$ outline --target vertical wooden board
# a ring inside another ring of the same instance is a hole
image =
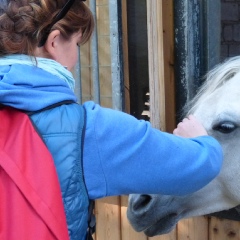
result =
[[[147,240],[147,238],[143,233],[139,233],[134,230],[130,225],[128,220],[127,219],[126,214],[128,203],[128,198],[127,196],[123,196],[122,198],[121,196],[121,223],[122,239],[120,240]]]
[[[211,217],[210,219],[209,232],[209,240],[239,240],[240,238],[240,222],[228,220],[219,219],[214,217]]]
[[[150,118],[153,126],[159,129],[164,130],[166,129],[166,95],[170,93],[166,93],[167,88],[166,87],[165,77],[171,74],[168,66],[166,75],[165,72],[165,62],[167,58],[163,56],[165,51],[164,40],[164,33],[163,29],[164,23],[163,18],[165,15],[165,23],[171,20],[172,21],[168,15],[162,13],[169,10],[169,8],[163,0],[147,0],[147,8],[148,40],[149,62],[149,76],[150,98]],[[162,240],[176,240],[176,232],[175,230],[169,234],[168,234],[147,239]],[[168,37],[165,37],[165,42],[166,46],[171,46],[172,42],[170,31],[169,31]],[[169,53],[169,58],[171,57]]]
[[[171,131],[175,127],[174,104],[174,85],[173,52],[174,43],[173,30],[173,0],[158,1],[151,0],[147,1],[148,13],[148,30],[149,52],[150,99],[150,109],[152,109],[150,118],[154,126],[163,130]],[[168,234],[154,237],[148,239],[155,240],[176,240],[176,229]]]
[[[99,73],[100,89],[100,93],[101,105],[105,107],[112,107],[112,97],[111,70],[110,47],[110,42],[109,38],[110,34],[109,19],[109,5],[108,0],[97,0],[97,18],[98,26],[97,24],[98,30],[98,43],[99,65]]]
[[[108,1],[110,0],[97,0],[97,5],[103,5],[108,4]]]
[[[99,70],[100,86],[101,92],[101,96],[106,97],[112,97],[112,92],[111,75],[111,67],[109,66],[101,66]]]
[[[149,237],[148,240],[177,240],[177,232],[175,227],[170,233],[162,235],[160,235],[153,237]],[[181,240],[180,238],[179,240]]]
[[[173,16],[174,12],[174,1],[172,0],[164,0],[162,1],[163,15],[163,37],[164,59],[164,72],[165,90],[166,94],[165,95],[165,109],[166,113],[165,114],[166,127],[165,131],[173,133],[172,132],[176,125],[175,114],[176,111],[175,106],[175,93],[174,70],[174,20]]]
[[[122,0],[122,40],[123,58],[123,65],[124,83],[124,92],[125,108],[124,112],[130,113],[130,92],[129,73],[129,65],[128,46],[128,36],[127,17],[127,0]]]
[[[80,54],[81,72],[81,78],[82,96],[82,101],[83,103],[92,99],[92,84],[91,78],[92,80],[91,69],[91,59],[90,54],[91,52],[90,47],[90,43],[86,43],[85,45],[81,46],[80,50]]]
[[[99,36],[98,40],[99,46],[98,45],[99,55],[99,63],[100,67],[105,66],[111,66],[111,61],[110,44],[110,37],[108,36]]]
[[[149,64],[149,77],[150,99],[150,118],[153,126],[161,130],[165,130],[165,94],[164,71],[163,43],[163,33],[162,10],[162,0],[147,0],[147,15],[148,37]]]
[[[90,42],[89,42],[85,43],[85,44],[81,46],[80,51],[80,56],[81,66],[84,67],[88,66],[88,68],[91,64],[91,56],[90,58],[91,53]]]
[[[109,108],[112,108],[112,97],[105,97],[101,96],[101,106]]]
[[[205,217],[196,217],[194,218],[193,218],[182,220],[178,223],[177,230],[177,235],[179,240],[207,240],[208,238],[208,219]]]
[[[130,93],[129,76],[128,45],[128,38],[127,17],[127,0],[123,0],[121,1],[122,5],[122,41],[123,59],[123,63],[124,85],[124,93],[125,107],[124,111],[128,113],[130,113]],[[122,240],[127,240],[132,239],[147,240],[147,238],[143,235],[144,234],[138,233],[131,227],[126,215],[127,208],[128,204],[128,196],[122,196],[121,199],[121,230]]]
[[[110,42],[110,36],[109,13],[109,5],[107,0],[98,0],[97,3],[97,14],[98,42],[98,46],[99,66],[99,70],[100,92],[101,105],[105,107],[112,107],[112,93],[111,70],[111,65]]]
[[[176,232],[174,229],[171,233],[158,236],[153,237],[149,237],[148,240],[177,240],[176,236]],[[180,238],[179,240],[181,240]],[[206,240],[205,238],[204,240]]]
[[[110,34],[110,30],[109,25],[110,27],[109,18],[109,6],[106,2],[106,4],[102,4],[97,6],[97,25],[98,35],[101,36],[109,36]]]
[[[89,101],[93,100],[92,99],[92,98],[87,96],[83,96],[82,99],[82,103]]]
[[[109,198],[105,198],[96,201],[96,207],[95,211],[97,223],[96,228],[96,240],[121,240],[120,219],[120,201],[119,197],[107,197]]]
[[[82,85],[82,95],[86,97],[86,96],[90,97],[91,95],[91,69],[88,67],[82,67],[81,69]]]

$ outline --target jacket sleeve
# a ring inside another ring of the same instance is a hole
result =
[[[117,111],[101,107],[91,102],[84,103],[87,115],[83,159],[83,164],[85,180],[90,199],[95,199],[107,196],[124,195],[134,193],[175,195],[182,195],[191,193],[198,190],[210,182],[220,171],[223,159],[222,149],[219,143],[213,138],[209,136],[204,136],[190,139],[178,137],[158,130],[153,128],[150,123],[142,120],[138,120],[130,115]]]

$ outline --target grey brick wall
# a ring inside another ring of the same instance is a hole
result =
[[[240,0],[221,0],[222,3],[221,8],[221,27],[222,25],[221,34],[221,58],[222,60],[226,58],[231,57],[238,55],[240,55]]]

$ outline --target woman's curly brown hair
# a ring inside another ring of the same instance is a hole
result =
[[[67,0],[5,0],[5,5],[4,3],[0,10],[0,56],[11,54],[26,54],[34,57],[34,52],[44,34],[46,29],[52,22],[54,18],[65,4]],[[92,14],[88,8],[82,1],[76,0],[65,17],[56,23],[51,30],[60,30],[63,37],[67,40],[73,35],[71,34],[78,32],[81,28],[82,34],[82,44],[88,41],[92,33],[94,26],[94,22]]]

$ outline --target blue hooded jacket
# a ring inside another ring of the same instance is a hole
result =
[[[101,107],[93,102],[87,102],[82,105],[86,114],[84,140],[82,159],[84,178],[88,195],[90,199],[96,199],[108,196],[123,195],[133,193],[145,193],[175,195],[181,195],[191,193],[198,190],[207,184],[219,173],[223,160],[222,149],[218,142],[213,138],[209,136],[203,136],[190,139],[178,137],[171,134],[165,133],[151,127],[151,123],[141,120],[139,120],[125,113]],[[37,67],[18,64],[8,66],[0,66],[0,103],[28,111],[36,111],[55,103],[66,100],[77,101],[74,95],[63,80]],[[71,114],[71,105],[65,105],[63,112],[71,121],[79,121],[78,114]],[[53,120],[56,115],[55,123],[63,129],[65,128],[59,119],[63,115],[54,111],[56,110],[49,110],[48,114]],[[39,128],[52,129],[54,124],[47,126],[42,125]],[[62,168],[59,173],[61,175],[67,174],[65,168]],[[55,142],[52,140],[49,146],[50,151]],[[37,123],[38,119],[32,119]],[[71,151],[69,148],[65,151]]]

